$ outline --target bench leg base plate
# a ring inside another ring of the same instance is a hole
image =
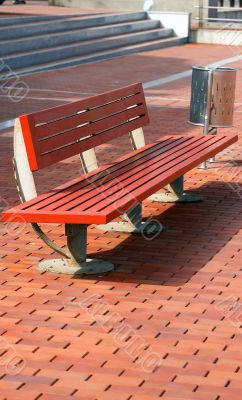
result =
[[[61,258],[63,259],[48,259],[44,260],[39,263],[37,268],[43,271],[55,273],[60,274],[78,275],[87,274],[85,275],[94,274],[101,274],[114,270],[114,264],[102,260],[96,259],[86,259],[86,261],[80,264],[71,259]]]
[[[197,195],[186,193],[181,194],[183,195],[177,196],[171,193],[156,193],[158,194],[151,195],[148,199],[152,201],[164,203],[188,203],[199,202],[204,201],[204,197],[201,195]]]
[[[150,196],[148,199],[152,201],[163,203],[187,203],[200,202],[204,200],[204,197],[200,195],[193,194],[187,193],[184,192],[184,178],[185,177],[181,176],[175,180],[165,187],[165,191],[163,192],[156,193]]]
[[[150,221],[146,222],[142,222],[139,227],[130,224],[124,221],[106,223],[108,224],[98,225],[97,228],[98,228],[105,231],[112,231],[128,233],[143,234],[143,235],[150,234],[152,235],[161,233],[164,229],[164,227],[159,223],[155,220],[151,220],[151,223]]]
[[[205,162],[204,162],[197,167],[198,169],[203,170],[207,170],[208,168],[206,160]]]

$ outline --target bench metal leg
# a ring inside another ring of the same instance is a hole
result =
[[[63,249],[59,246],[46,235],[41,228],[37,223],[31,223],[33,229],[39,237],[39,238],[53,250],[61,255],[65,257],[68,257],[65,249]]]
[[[45,271],[56,273],[71,274],[71,275],[80,274],[99,274],[104,273],[110,271],[114,269],[114,265],[108,262],[102,260],[94,259],[88,259],[86,254],[87,248],[87,225],[71,224],[65,224],[65,230],[67,238],[68,253],[68,258],[54,259],[50,259],[44,260],[39,263],[38,268]]]
[[[200,202],[204,200],[204,197],[200,195],[188,194],[184,192],[184,177],[182,176],[175,180],[169,185],[165,188],[166,192],[161,193],[157,193],[153,195],[150,196],[149,199],[150,200],[157,202],[187,203],[194,202]]]
[[[135,233],[140,234],[149,235],[157,233],[162,233],[163,227],[158,221],[154,220],[142,221],[142,203],[139,203],[134,207],[129,210],[124,214],[122,216],[123,221],[116,222],[112,222],[105,224],[96,226],[98,228],[107,231],[115,231],[120,232]]]

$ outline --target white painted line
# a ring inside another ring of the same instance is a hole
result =
[[[190,101],[187,97],[187,99],[182,98],[178,98],[168,97],[159,96],[159,100],[168,101],[182,101],[186,102]],[[152,95],[146,94],[146,100],[147,98],[157,100],[157,96],[154,96],[151,94]]]
[[[20,99],[35,100],[52,101],[68,102],[76,100],[79,100],[76,98],[55,98],[47,97],[49,98],[44,97],[26,96],[23,99],[22,96],[12,96],[16,99]],[[5,95],[1,95],[0,93],[0,97],[9,98],[11,101],[11,97],[7,94]]]
[[[14,118],[13,120],[9,120],[2,122],[0,122],[0,130],[5,130],[3,129],[9,128],[14,126]]]
[[[242,60],[242,54],[238,55],[237,55],[233,57],[232,57],[219,61],[216,62],[208,65],[210,67],[218,67],[236,62]]]
[[[182,79],[190,77],[192,74],[192,69],[190,69],[179,73],[167,76],[166,77],[151,81],[145,82],[143,85],[144,89],[152,88],[153,87],[162,85]],[[233,57],[232,57],[215,62],[207,65],[209,67],[218,67],[233,63],[242,60],[242,55],[238,55]]]
[[[192,72],[192,70],[188,70],[180,73],[171,75],[166,77],[144,83],[143,85],[144,89],[150,88],[153,87],[158,86],[172,82],[178,80],[186,78],[191,76]]]
[[[97,94],[93,92],[86,92],[76,91],[58,90],[52,89],[34,88],[28,88],[28,91],[40,91],[47,92],[64,93],[68,94],[85,95],[92,96]],[[4,84],[4,88],[9,89],[15,89],[16,91],[16,87],[12,86],[5,86]]]

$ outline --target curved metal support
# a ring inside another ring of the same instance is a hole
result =
[[[37,223],[31,223],[33,229],[43,242],[47,245],[53,250],[57,252],[66,258],[70,258],[64,250],[48,237]],[[17,189],[21,202],[25,202],[26,201],[21,184],[19,177],[18,169],[17,168],[16,161],[13,157],[13,165],[14,173]]]
[[[98,168],[99,167],[94,148],[92,148],[80,154],[80,158],[83,170],[86,173],[88,173]]]
[[[24,202],[29,200],[37,195],[34,182],[32,171],[30,170],[27,156],[21,128],[20,124],[19,119],[16,119],[14,133],[14,154],[13,163],[14,175],[16,183],[17,189],[21,202]],[[66,252],[46,235],[41,228],[37,223],[31,223],[32,226],[37,235],[42,239],[44,243],[50,247],[53,250],[57,252],[66,258],[70,258],[67,252]]]
[[[58,245],[47,236],[40,227],[37,223],[31,223],[33,229],[36,233],[42,240],[43,242],[56,252],[60,254],[66,258],[70,258],[66,252]]]

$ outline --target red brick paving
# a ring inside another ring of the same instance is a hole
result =
[[[29,225],[23,228],[13,225],[1,225],[0,266],[1,270],[0,359],[0,400],[28,399],[143,400],[159,399],[170,400],[241,400],[242,377],[241,328],[242,324],[241,303],[241,271],[242,257],[241,156],[242,138],[240,133],[242,93],[241,89],[242,71],[238,75],[234,131],[241,136],[239,142],[219,155],[220,168],[206,171],[194,170],[186,176],[186,188],[204,194],[206,201],[200,204],[173,205],[144,202],[144,215],[157,217],[168,229],[153,241],[146,241],[135,235],[101,232],[93,226],[89,228],[88,254],[115,262],[115,271],[105,276],[80,278],[42,273],[34,267],[40,260],[54,255],[35,235]],[[2,121],[20,113],[57,104],[67,96],[68,101],[86,93],[96,93],[138,80],[146,81],[188,69],[192,64],[213,62],[233,55],[230,47],[199,45],[188,45],[74,68],[67,71],[50,72],[23,78],[34,89],[70,90],[76,93],[71,94],[44,92],[48,100],[29,99],[17,104],[3,98]],[[183,80],[146,90],[147,101],[150,109],[151,125],[145,130],[149,141],[164,133],[186,133],[199,131],[187,124],[189,100],[190,79]],[[1,196],[11,206],[18,201],[11,165],[12,145],[12,131],[1,132]],[[72,177],[80,167],[78,159],[72,159],[36,173],[38,187],[40,192]],[[149,352],[158,353],[162,363],[150,373],[142,368],[142,357],[134,358],[124,349],[138,336],[147,347],[143,355]],[[98,155],[102,162],[130,149],[127,137],[98,148]],[[115,339],[115,325],[107,322],[104,329],[101,322],[114,315],[130,329],[123,341]],[[15,352],[24,360],[19,365],[19,373],[14,375],[3,356]],[[65,244],[63,226],[44,225],[49,234],[61,244]],[[95,293],[109,310],[97,309]],[[32,97],[40,97],[40,91],[31,92]],[[81,307],[81,301],[86,301],[88,308]],[[63,99],[52,101],[51,96]]]

